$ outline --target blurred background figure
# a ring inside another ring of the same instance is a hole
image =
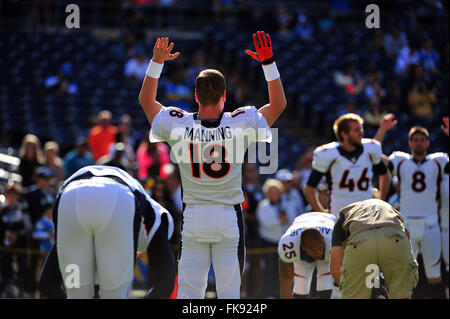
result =
[[[0,208],[0,247],[15,249],[23,249],[28,248],[28,237],[32,229],[32,223],[29,215],[26,210],[26,207],[19,201],[20,197],[20,188],[15,184],[7,186],[5,193],[6,201],[4,206]],[[32,290],[28,281],[29,277],[29,268],[27,260],[27,255],[19,251],[14,252],[0,251],[2,286],[0,290],[0,295],[5,298],[30,297]],[[14,258],[17,262],[17,272],[16,274],[14,263]]]
[[[281,182],[284,188],[284,191],[282,195],[281,205],[283,210],[286,214],[291,224],[294,221],[295,217],[304,213],[304,202],[299,192],[293,185],[293,174],[289,170],[285,169],[281,169],[276,173],[275,178]]]
[[[163,143],[150,143],[147,135],[142,141],[136,153],[137,160],[138,166],[138,176],[141,181],[145,181],[149,178],[153,178],[157,176],[160,176],[165,179],[167,177],[165,172],[163,170],[164,165],[170,162],[170,158],[168,146]]]
[[[94,164],[94,159],[92,155],[89,150],[88,141],[86,137],[78,137],[76,143],[76,147],[65,155],[64,160],[64,168],[67,178],[73,174],[78,170],[83,167]]]
[[[289,224],[289,218],[287,214],[283,209],[282,200],[282,195],[285,190],[283,185],[279,180],[269,179],[264,183],[263,190],[265,198],[258,205],[256,212],[259,225],[259,233],[262,248],[277,248],[280,239],[286,230]],[[263,262],[263,266],[264,290],[263,294],[265,298],[278,298],[279,294],[278,259],[277,250],[263,253],[261,259]]]
[[[43,164],[51,170],[52,174],[52,179],[51,184],[57,187],[65,180],[65,173],[62,160],[59,156],[59,146],[55,141],[50,141],[44,144],[44,160]],[[57,191],[56,187],[54,191]]]
[[[109,147],[115,140],[115,136],[117,132],[117,128],[112,124],[112,113],[106,110],[102,110],[98,115],[98,124],[91,129],[90,134],[88,140],[91,151],[95,161],[101,157],[108,154]]]
[[[27,134],[23,139],[21,147],[19,151],[20,160],[19,171],[22,177],[22,187],[28,187],[34,184],[35,173],[37,168],[43,163],[43,157],[41,145],[40,141],[38,137],[32,134]]]

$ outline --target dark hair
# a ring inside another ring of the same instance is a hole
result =
[[[324,239],[320,231],[314,228],[310,228],[305,230],[301,233],[301,242],[304,243],[306,239],[307,240],[311,240],[311,241],[319,243],[324,241]]]
[[[217,104],[222,96],[225,90],[226,84],[225,79],[221,72],[217,70],[212,69],[208,69],[200,72],[196,79],[195,86],[195,92],[197,96],[198,100],[201,105],[208,106],[213,106]]]

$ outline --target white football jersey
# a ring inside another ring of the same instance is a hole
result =
[[[439,153],[429,154],[423,162],[418,162],[414,160],[412,155],[404,152],[393,152],[389,158],[391,165],[392,174],[397,176],[400,184],[400,211],[404,217],[426,217],[429,224],[433,224],[438,222],[438,210],[439,190],[442,177],[445,174],[444,169],[449,159],[447,154],[443,153]]]
[[[333,229],[336,219],[334,215],[326,213],[316,212],[302,214],[296,218],[292,224],[284,234],[279,241],[278,249],[278,253],[281,260],[287,263],[293,263],[301,261],[300,257],[301,237],[302,232],[306,229],[315,228],[321,232],[325,239],[325,251],[324,260],[329,262],[329,256]]]
[[[242,203],[244,199],[242,188],[242,165],[245,153],[250,143],[256,141],[271,142],[271,132],[266,120],[263,115],[259,113],[255,107],[248,106],[239,108],[232,112],[224,112],[215,122],[200,120],[197,113],[189,113],[175,107],[163,107],[155,117],[153,121],[150,133],[150,142],[157,142],[166,141],[171,147],[171,158],[179,164],[182,182],[183,202],[187,204],[207,204],[216,203],[233,205]]]
[[[449,228],[449,175],[445,174],[442,179],[441,186],[441,196],[440,194],[441,201],[440,212],[441,224],[441,228],[444,229],[448,230]]]
[[[314,151],[313,161],[312,165],[315,170],[325,174],[329,188],[329,209],[336,217],[343,207],[355,202],[372,198],[372,190],[373,166],[380,163],[382,155],[382,148],[380,143],[373,139],[362,139],[362,149],[360,153],[353,157],[349,157],[339,142],[334,142],[317,147]]]

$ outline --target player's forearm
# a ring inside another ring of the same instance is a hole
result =
[[[294,265],[283,262],[280,258],[279,261],[279,267],[280,289],[280,298],[283,299],[292,299],[293,277],[294,275],[293,266]]]
[[[330,271],[335,283],[338,284],[340,283],[341,269],[343,262],[344,254],[344,250],[343,246],[335,246],[331,248],[330,255]]]
[[[311,206],[314,212],[323,212],[327,211],[325,209],[320,203],[317,198],[315,190],[312,186],[306,185],[304,192],[306,198],[308,202]]]
[[[158,80],[157,78],[153,78],[149,76],[145,76],[145,77],[139,96],[139,101],[145,113],[150,124],[152,123],[155,115],[160,111],[162,106],[156,99]]]
[[[374,139],[380,142],[381,143],[382,143],[386,134],[387,130],[385,128],[379,127],[379,128],[376,133],[374,137]]]
[[[386,174],[380,175],[379,179],[380,191],[380,199],[386,201],[390,186],[390,174],[387,172]]]
[[[287,104],[283,86],[280,78],[267,82],[269,97],[269,103],[264,106],[259,110],[261,114],[263,114],[267,121],[269,126],[271,127],[285,109]]]

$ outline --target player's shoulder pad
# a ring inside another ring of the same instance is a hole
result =
[[[256,107],[252,106],[244,106],[236,109],[232,112],[226,112],[224,113],[224,117],[229,119],[230,120],[243,120],[249,125],[253,126],[255,121],[255,118],[257,114],[257,110]]]
[[[338,147],[340,146],[338,142],[327,143],[316,148],[313,153],[313,168],[320,172],[324,173],[328,171],[329,167],[334,160],[339,157]]]
[[[429,154],[427,155],[427,159],[434,160],[443,161],[443,162],[447,161],[448,163],[449,159],[449,155],[443,152],[437,152],[435,153]]]
[[[407,160],[411,158],[410,154],[407,153],[402,151],[395,151],[388,157],[389,161],[396,162],[402,161],[403,160]]]
[[[381,157],[382,150],[382,146],[380,142],[378,140],[374,139],[367,138],[363,138],[361,141],[362,144],[365,150],[371,154],[379,154]]]

